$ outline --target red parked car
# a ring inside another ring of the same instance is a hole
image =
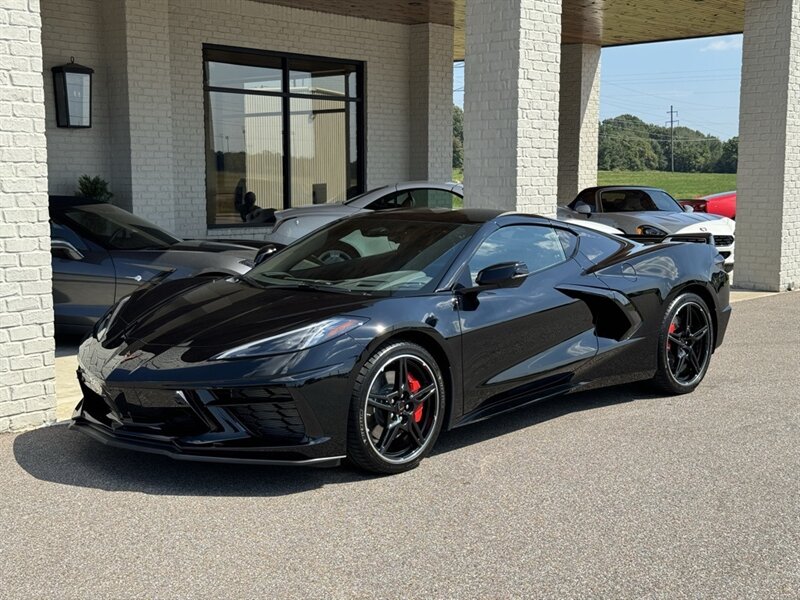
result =
[[[684,206],[691,206],[695,212],[704,212],[724,216],[735,220],[736,213],[736,191],[729,191],[710,195],[694,199],[683,199],[678,202]]]

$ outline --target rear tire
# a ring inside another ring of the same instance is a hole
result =
[[[445,386],[438,363],[423,347],[407,342],[395,342],[379,348],[369,359],[360,370],[355,383],[350,406],[347,443],[349,460],[360,468],[371,472],[389,474],[399,473],[415,468],[431,450],[441,430],[445,412]]]
[[[652,382],[657,390],[671,394],[684,394],[693,391],[703,380],[707,372],[714,346],[714,334],[713,323],[709,309],[701,297],[693,293],[685,293],[680,295],[671,302],[663,318],[658,341],[658,367]]]

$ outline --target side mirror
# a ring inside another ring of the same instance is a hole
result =
[[[576,213],[590,217],[592,213],[591,207],[588,204],[582,203],[575,205],[575,211]]]
[[[690,205],[684,205],[683,210],[688,213],[692,213],[694,212],[694,208]]]
[[[58,238],[53,238],[51,241],[51,255],[62,258],[79,261],[83,259],[84,255],[71,243],[65,240]]]
[[[526,264],[522,262],[507,262],[490,266],[480,271],[477,276],[476,280],[477,286],[481,288],[492,287],[512,287],[521,283],[522,279],[530,273]]]
[[[267,244],[260,248],[257,253],[254,260],[255,265],[258,265],[265,261],[268,258],[280,250],[283,246],[276,244]]]

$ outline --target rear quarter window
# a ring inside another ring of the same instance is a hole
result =
[[[602,234],[586,230],[581,230],[580,235],[580,252],[589,260],[595,263],[599,262],[608,257],[613,255],[621,250],[625,247],[624,243],[620,241]]]

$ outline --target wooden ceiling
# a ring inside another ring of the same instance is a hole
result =
[[[745,0],[563,0],[562,43],[591,43],[607,46],[735,33],[743,31]],[[431,22],[455,26],[454,59],[464,59],[465,5],[467,0],[261,0],[268,3],[298,8],[406,24]]]

